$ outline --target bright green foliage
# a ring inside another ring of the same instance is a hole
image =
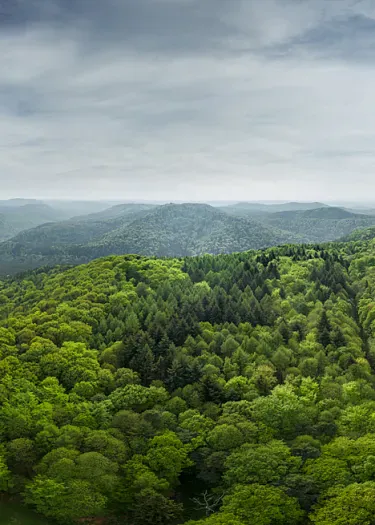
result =
[[[230,486],[237,484],[259,483],[263,484],[272,483],[278,483],[285,478],[287,474],[297,471],[300,463],[300,459],[292,456],[289,448],[283,443],[279,441],[271,441],[264,445],[244,445],[229,456],[226,462],[225,482]]]
[[[16,496],[48,519],[67,524],[94,518],[108,520],[108,525],[178,525],[195,519],[199,525],[303,525],[312,519],[323,524],[330,522],[354,493],[362,489],[365,501],[375,478],[375,259],[372,263],[373,242],[359,242],[320,246],[285,246],[257,252],[167,260],[133,256],[113,256],[72,268],[45,268],[0,282],[0,491]],[[353,504],[354,520],[368,512]]]
[[[302,522],[303,513],[299,507],[297,500],[288,496],[279,488],[254,484],[246,486],[237,486],[231,495],[225,497],[222,509],[224,515],[226,514],[233,515],[246,525],[251,525],[255,523],[258,525],[297,525]]]
[[[188,450],[173,432],[168,432],[159,436],[155,436],[149,443],[149,449],[145,457],[145,460],[149,467],[161,478],[165,479],[171,483],[176,482],[183,468],[193,463],[188,460]]]
[[[11,474],[8,468],[4,458],[0,455],[0,491],[3,492],[7,491],[9,489],[9,485],[11,478]]]
[[[244,435],[236,426],[227,424],[218,425],[208,434],[207,439],[208,444],[215,450],[226,450],[235,449],[239,447],[244,441]]]
[[[65,522],[70,522],[76,519],[87,516],[98,515],[104,510],[106,503],[106,498],[98,492],[94,490],[90,483],[82,480],[76,480],[64,483],[51,479],[40,476],[37,476],[26,488],[25,501],[36,506],[37,511],[46,516]]]
[[[332,491],[326,499],[318,507],[316,511],[311,517],[312,522],[318,525],[372,525],[375,512],[375,482],[367,482],[362,484],[355,483],[344,488],[339,488]]]

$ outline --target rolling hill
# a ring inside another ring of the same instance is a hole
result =
[[[118,204],[97,212],[78,216],[71,218],[74,220],[94,221],[96,222],[101,221],[105,221],[113,219],[131,217],[135,214],[146,212],[150,211],[157,206],[152,204],[134,203],[121,203],[123,204]]]
[[[115,218],[97,220],[93,216],[74,219],[55,224],[48,224],[23,232],[12,239],[0,244],[0,273],[10,273],[43,265],[64,264],[75,264],[88,261],[104,255],[132,253],[161,256],[174,256],[179,257],[204,253],[228,253],[298,241],[299,237],[259,223],[253,220],[234,217],[208,205],[202,204],[171,204],[148,209],[128,204],[127,212]],[[99,213],[99,219],[104,215]],[[111,215],[114,211],[106,213]]]
[[[22,231],[32,228],[44,223],[64,220],[68,217],[63,211],[55,209],[48,205],[40,202],[23,204],[23,200],[17,200],[17,203],[10,204],[5,201],[0,202],[0,240],[5,240],[10,238]],[[22,203],[21,206],[17,204]]]
[[[122,209],[121,206],[113,206],[108,202],[72,201],[45,201],[33,199],[10,199],[6,200],[0,200],[0,242],[9,239],[21,232],[48,223],[53,223],[68,220],[74,217],[87,217],[87,219],[100,220],[114,218],[127,213],[126,209]],[[129,206],[134,207],[146,206],[137,204]],[[151,207],[147,205],[147,210]]]
[[[81,216],[91,214],[98,213],[112,207],[115,203],[107,201],[84,201],[74,200],[70,201],[66,200],[45,200],[44,202],[53,208],[63,213],[66,219],[71,218],[77,216]]]
[[[259,219],[262,223],[272,227],[288,231],[303,237],[305,242],[325,242],[339,239],[357,229],[368,227],[375,224],[375,217],[351,212],[342,208],[334,207],[326,207],[322,208],[314,209],[303,211],[288,211],[269,214]]]
[[[241,251],[252,248],[260,248],[290,241],[293,236],[275,229],[262,226],[258,222],[229,216],[221,211],[204,204],[169,204],[157,208],[143,217],[136,220],[126,227],[120,228],[104,236],[99,242],[87,245],[88,249],[103,250],[103,254],[114,253],[137,253],[146,255],[167,256],[175,256],[179,257],[204,253],[214,254]]]
[[[371,240],[375,238],[375,226],[374,226],[363,229],[358,229],[353,231],[348,235],[344,236],[341,240],[343,242],[354,241],[352,242],[361,241],[367,241]]]
[[[254,216],[282,212],[302,211],[311,210],[319,208],[329,207],[328,205],[318,202],[293,202],[272,204],[268,204],[248,202],[241,202],[221,207],[221,210],[229,214],[241,217]]]
[[[46,204],[41,200],[35,199],[17,198],[14,198],[10,199],[1,199],[0,202],[0,208],[8,208],[19,207],[24,206],[30,204]]]
[[[204,204],[174,204],[158,205],[130,203],[118,205],[93,213],[58,222],[49,222],[21,232],[0,244],[0,274],[9,274],[45,265],[84,263],[101,256],[131,253],[162,257],[181,257],[206,253],[215,254],[236,252],[294,242],[313,243],[341,239],[356,230],[375,226],[375,217],[349,211],[343,208],[326,206],[314,208],[317,203],[300,204],[309,209],[258,213],[254,215],[237,216],[227,212],[229,207],[219,208]],[[30,220],[33,208],[37,220],[45,220],[56,215],[56,211],[43,204],[28,204],[11,210],[14,214],[26,208]],[[299,203],[290,203],[281,206],[295,207]]]

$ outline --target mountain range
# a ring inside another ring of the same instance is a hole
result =
[[[5,205],[0,202],[0,240],[5,240],[10,238],[20,232],[34,227],[47,222],[60,221],[68,218],[67,214],[62,211],[53,208],[43,203],[31,203],[23,204],[19,206]]]
[[[6,240],[16,235],[22,231],[33,228],[46,223],[63,221],[71,218],[77,215],[86,215],[92,213],[98,213],[109,208],[112,204],[104,202],[76,201],[71,202],[67,201],[44,201],[33,199],[11,199],[7,200],[0,200],[0,241]]]
[[[0,203],[0,213],[4,214],[2,241],[0,245],[0,274],[11,274],[36,267],[60,264],[77,264],[87,262],[98,257],[128,253],[162,257],[181,257],[205,253],[214,254],[236,252],[290,243],[320,243],[346,237],[356,230],[375,226],[375,216],[317,202],[309,203],[262,204],[258,203],[241,203],[218,207],[194,203],[160,205],[143,203],[128,203],[111,206],[107,203],[101,203],[95,208],[94,203],[87,203],[81,207],[79,203],[73,204],[34,202],[18,200],[8,205]],[[77,211],[77,216],[70,216]]]

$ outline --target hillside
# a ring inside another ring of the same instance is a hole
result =
[[[101,221],[117,217],[132,212],[136,207],[138,210],[145,209],[150,209],[152,206],[138,205],[121,205],[113,206],[109,203],[103,202],[77,201],[44,201],[33,199],[10,199],[8,200],[0,200],[0,241],[9,239],[26,230],[31,229],[43,224],[59,222],[77,217],[79,221],[83,219]]]
[[[104,210],[97,212],[74,217],[73,216],[73,220],[80,220],[101,221],[105,221],[118,218],[130,216],[136,214],[153,210],[156,206],[151,204],[133,203],[124,203],[120,204],[106,208]]]
[[[266,204],[254,202],[241,202],[221,207],[221,210],[229,214],[242,217],[272,213],[292,211],[303,211],[326,207],[328,208],[328,205],[318,202],[294,202],[270,204]]]
[[[88,261],[98,257],[113,254],[134,253],[148,255],[180,257],[202,253],[227,253],[280,244],[298,239],[298,237],[260,224],[255,221],[232,217],[210,206],[202,204],[172,204],[150,208],[127,204],[127,212],[114,218],[105,220],[101,213],[56,224],[49,224],[27,231],[0,245],[0,272],[7,274],[43,265],[63,264],[75,264]],[[103,215],[114,213],[112,208]],[[98,216],[103,220],[95,220]]]
[[[126,209],[122,208],[123,214],[116,217],[117,213],[108,210],[84,216],[80,216],[56,223],[47,223],[31,229],[23,231],[9,240],[0,244],[0,274],[11,274],[45,265],[66,264],[75,264],[88,261],[95,257],[83,252],[87,244],[101,238],[105,234],[132,222],[134,218],[147,212],[137,206],[125,205]]]
[[[344,209],[339,207],[324,207],[322,208],[317,208],[309,210],[295,212],[295,216],[307,219],[319,219],[323,220],[326,219],[333,220],[354,219],[358,219],[369,218],[362,214],[357,214]],[[284,212],[285,216],[290,212]]]
[[[72,217],[98,213],[112,207],[114,203],[107,201],[88,201],[70,200],[72,201],[64,200],[46,200],[45,203],[64,214],[65,218],[72,218]]]
[[[348,235],[344,236],[341,240],[345,242],[350,241],[367,241],[371,240],[375,238],[375,226],[363,229],[359,229],[352,232]]]
[[[23,204],[23,200],[16,200],[11,204],[7,201],[0,202],[0,240],[5,240],[10,238],[24,230],[32,228],[44,223],[59,221],[66,218],[66,214],[43,203],[33,203]]]
[[[353,231],[360,228],[365,228],[375,224],[375,217],[354,213],[344,209],[336,207],[328,208],[327,207],[304,211],[290,212],[281,212],[267,215],[258,220],[266,225],[285,230],[303,237],[305,242],[325,242],[339,239],[349,234]]]
[[[102,255],[113,253],[137,253],[145,255],[168,256],[179,257],[204,253],[228,253],[264,247],[283,243],[292,238],[290,235],[261,225],[255,221],[230,217],[226,214],[208,205],[202,204],[170,204],[159,207],[143,217],[136,220],[126,227],[118,229],[108,234],[95,244],[87,246],[91,250],[103,250]]]
[[[178,204],[156,205],[129,203],[114,206],[93,214],[75,217],[68,220],[45,224],[23,231],[0,245],[0,274],[10,274],[44,265],[83,263],[102,256],[130,253],[163,257],[181,257],[205,253],[216,254],[243,251],[294,242],[317,243],[344,238],[353,231],[375,225],[375,217],[354,213],[340,207],[330,207],[293,211],[284,211],[239,217],[229,214],[221,209],[204,204]]]
[[[328,206],[317,202],[315,203],[291,203],[272,205],[253,203],[243,203],[222,207],[222,211],[233,216],[252,219],[266,226],[270,226],[289,233],[291,235],[297,235],[300,242],[326,242],[339,239],[346,236],[356,229],[362,229],[375,224],[375,217],[340,207]]]
[[[266,220],[282,219],[291,220],[308,219],[331,220],[356,219],[368,219],[373,220],[373,216],[369,216],[352,212],[343,208],[335,207],[326,207],[322,208],[318,208],[304,211],[300,210],[296,211],[284,211],[267,214]]]
[[[10,199],[0,199],[0,208],[7,207],[7,208],[24,206],[30,204],[32,205],[45,204],[42,200],[35,199],[17,198],[14,198]]]
[[[110,257],[66,270],[59,268],[30,272],[24,276],[0,282],[0,488],[6,501],[8,491],[54,524],[80,523],[97,517],[105,525],[251,525],[255,523],[286,525],[332,525],[370,523],[375,512],[375,487],[371,459],[375,454],[375,430],[373,417],[375,398],[375,359],[374,244],[370,243],[332,243],[328,246],[287,246],[237,254],[178,259],[157,259],[131,255]],[[167,207],[168,216],[176,211]]]

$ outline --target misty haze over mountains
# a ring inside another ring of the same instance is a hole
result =
[[[354,232],[375,226],[375,206],[351,203],[346,206],[335,206],[320,202],[236,202],[186,203],[83,201],[13,199],[0,201],[0,272],[4,275],[47,265],[85,263],[97,257],[130,253],[162,257],[181,257],[206,253],[214,254],[238,252],[290,243],[317,243],[338,240]]]

